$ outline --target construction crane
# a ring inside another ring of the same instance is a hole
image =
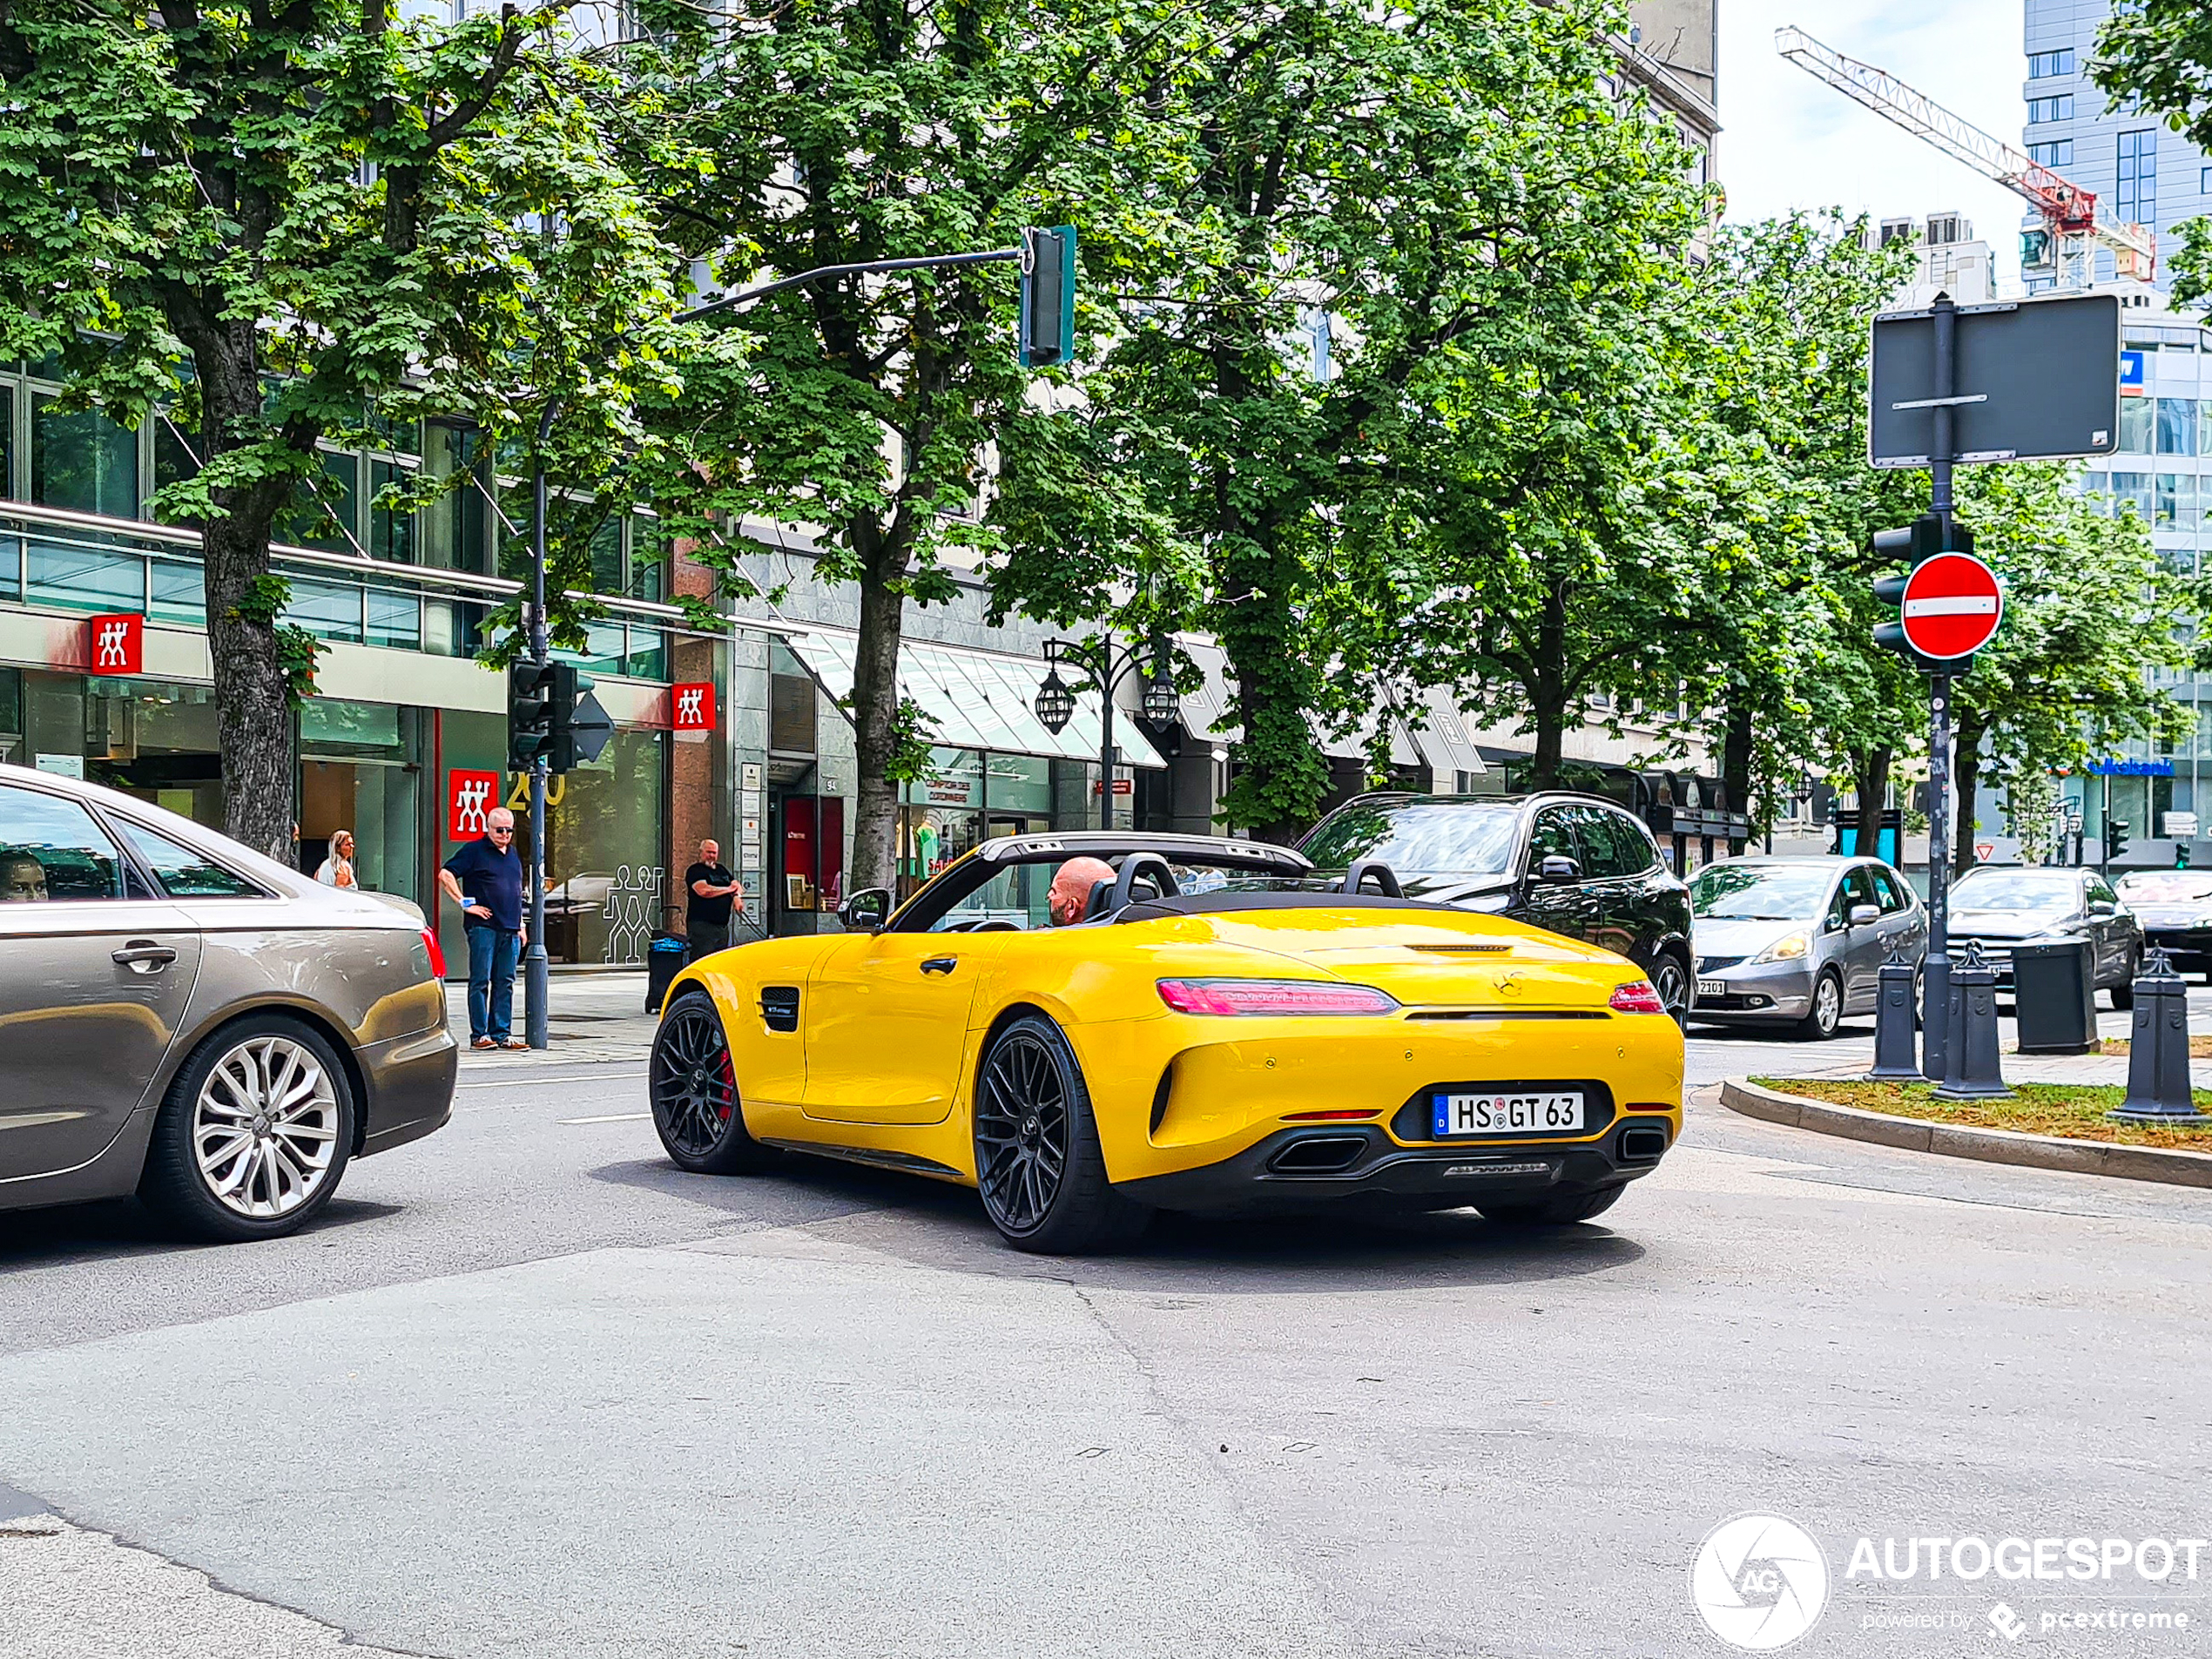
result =
[[[2094,275],[2093,253],[2097,246],[2111,250],[2117,274],[2148,282],[2155,271],[2156,238],[2152,231],[2121,219],[2095,196],[2012,146],[1974,126],[1892,74],[1837,52],[1794,26],[1776,30],[1777,52],[1808,72],[2026,199],[2043,218],[2043,230],[2022,233],[2022,266],[2029,271],[2049,270],[2061,289],[2088,287]]]

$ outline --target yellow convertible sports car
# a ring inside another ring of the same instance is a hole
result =
[[[1098,832],[991,840],[952,864],[894,911],[882,889],[855,893],[840,910],[845,934],[769,940],[711,954],[685,970],[668,991],[649,1071],[652,1117],[668,1154],[684,1170],[728,1175],[759,1170],[786,1150],[838,1157],[977,1187],[991,1221],[1016,1248],[1062,1254],[1108,1249],[1134,1238],[1155,1209],[1226,1212],[1346,1204],[1403,1211],[1472,1207],[1500,1224],[1561,1224],[1594,1217],[1659,1162],[1682,1128],[1683,1035],[1637,968],[1621,956],[1500,918],[1400,898],[1386,867],[1356,866],[1325,889],[1299,853],[1259,843],[1197,836]]]

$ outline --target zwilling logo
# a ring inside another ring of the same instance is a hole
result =
[[[141,672],[143,659],[143,618],[134,613],[94,617],[87,621],[89,672],[98,675],[134,675]]]
[[[693,726],[701,723],[704,691],[698,687],[691,687],[683,691],[678,698],[677,725],[683,726]]]
[[[455,770],[449,773],[448,839],[457,840],[473,840],[484,834],[499,780],[497,772]]]
[[[714,688],[711,683],[680,683],[671,686],[672,727],[678,732],[705,732],[713,729],[715,719]]]

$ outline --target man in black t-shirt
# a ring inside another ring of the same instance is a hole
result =
[[[484,835],[462,846],[441,868],[437,880],[446,895],[462,908],[469,962],[469,1003],[471,1048],[525,1050],[529,1045],[511,1032],[512,985],[521,948],[528,943],[524,910],[525,868],[514,847],[514,817],[506,808],[496,808],[487,814]]]
[[[691,961],[728,947],[730,923],[733,907],[741,913],[743,906],[739,885],[732,872],[719,864],[718,843],[710,839],[699,844],[699,860],[686,870],[685,879],[687,891],[686,930]]]

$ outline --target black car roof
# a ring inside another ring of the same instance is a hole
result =
[[[1165,858],[1287,874],[1302,874],[1312,870],[1312,861],[1292,849],[1265,842],[1169,833],[1099,830],[995,838],[979,844],[974,856],[983,864],[997,865],[1038,861],[1051,858],[1088,855],[1106,859],[1148,851]]]
[[[1567,790],[1550,790],[1516,794],[1444,793],[1412,791],[1372,791],[1352,798],[1332,811],[1365,804],[1405,803],[1463,804],[1518,808],[1551,802],[1602,805],[1627,813],[1629,809],[1612,798],[1587,792]]]

